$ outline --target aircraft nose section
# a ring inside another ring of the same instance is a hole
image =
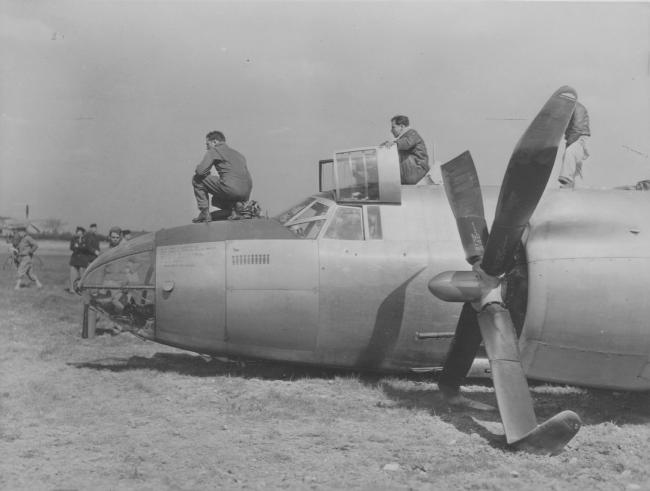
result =
[[[430,281],[428,285],[430,292],[438,298],[445,301],[452,302],[470,302],[475,301],[481,297],[481,289],[478,275],[473,271],[448,271],[439,274]]]
[[[144,234],[103,253],[90,265],[78,285],[78,290],[83,296],[87,307],[95,312],[99,311],[107,316],[124,330],[129,331],[141,337],[153,339],[155,335],[155,269],[154,234]],[[84,325],[84,332],[88,332],[88,326]]]

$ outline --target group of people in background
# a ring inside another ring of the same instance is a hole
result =
[[[92,223],[87,230],[81,226],[77,226],[75,232],[70,241],[69,248],[72,252],[69,262],[70,270],[68,287],[64,289],[70,293],[75,293],[76,284],[80,279],[88,266],[101,254],[100,237],[97,233],[97,224]],[[34,271],[34,254],[39,247],[37,241],[27,233],[28,224],[19,224],[13,227],[13,234],[8,238],[9,246],[17,272],[17,279],[14,289],[19,290],[33,283],[40,289],[43,285]],[[131,239],[131,231],[115,226],[109,230],[107,237],[109,250]]]
[[[69,263],[70,267],[70,283],[66,291],[74,294],[76,284],[83,274],[88,265],[98,257],[101,252],[100,247],[100,242],[97,232],[97,225],[94,223],[89,226],[88,232],[81,225],[76,228],[75,233],[70,242],[69,248],[72,252]],[[117,226],[113,226],[109,231],[108,237],[109,249],[116,247],[124,241],[129,240],[131,236],[130,230],[123,230]]]

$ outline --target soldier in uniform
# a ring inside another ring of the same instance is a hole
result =
[[[23,279],[27,279],[28,283],[32,281],[36,283],[37,289],[43,286],[33,271],[33,255],[39,246],[34,239],[26,233],[26,225],[20,225],[16,228],[16,232],[12,244],[18,262],[17,281],[14,290],[20,290],[23,285]]]
[[[208,222],[212,220],[209,210],[209,194],[212,194],[212,204],[218,207],[225,212],[230,214],[230,218],[240,218],[238,211],[249,198],[252,188],[252,179],[247,167],[245,157],[240,153],[227,145],[225,136],[219,131],[212,131],[206,135],[206,144],[207,150],[201,162],[197,166],[192,180],[192,184],[199,211],[199,215],[191,222]],[[211,175],[210,170],[214,166],[218,175]]]

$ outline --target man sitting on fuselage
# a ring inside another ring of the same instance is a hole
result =
[[[408,116],[398,115],[391,118],[391,129],[394,139],[382,143],[381,145],[389,148],[396,143],[399,157],[401,184],[416,184],[426,176],[429,169],[429,159],[425,144],[423,140],[417,132],[409,126],[409,120]]]

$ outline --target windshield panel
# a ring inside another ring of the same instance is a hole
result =
[[[317,237],[325,222],[325,219],[315,220],[304,222],[297,223],[289,226],[288,229],[301,238],[310,239],[314,239]]]
[[[314,239],[317,237],[325,222],[333,204],[327,204],[326,202],[318,200],[312,197],[293,207],[289,210],[278,216],[278,220],[288,228],[292,233],[301,238]]]
[[[315,199],[310,197],[304,200],[298,204],[293,206],[284,212],[278,215],[276,218],[281,224],[285,224],[292,219],[299,213],[312,203]]]
[[[295,218],[300,221],[306,220],[317,217],[325,216],[329,210],[330,206],[316,200],[311,206],[307,208]]]

